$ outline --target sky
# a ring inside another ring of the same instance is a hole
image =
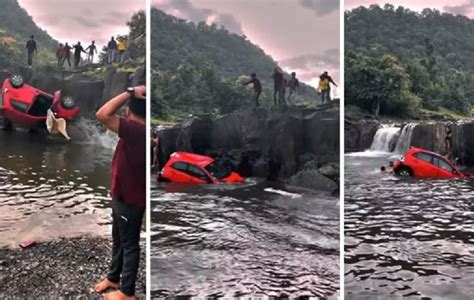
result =
[[[314,86],[318,81],[319,74],[326,70],[331,74],[334,80],[338,83],[340,79],[339,34],[340,23],[339,8],[339,0],[198,0],[151,0],[154,6],[168,13],[181,18],[197,22],[204,20],[208,23],[214,23],[225,26],[229,30],[235,33],[245,34],[249,40],[258,45],[276,60],[285,71],[290,72],[295,71],[299,79]]]
[[[382,6],[387,3],[392,4],[396,6],[403,6],[411,9],[416,11],[420,11],[425,8],[435,8],[441,11],[455,14],[459,14],[474,18],[474,0],[432,0],[428,1],[420,0],[396,0],[390,1],[386,0],[382,1],[378,0],[345,0],[345,9],[352,9],[361,6],[368,6],[372,4],[378,4]]]
[[[128,34],[128,29],[126,23],[134,13],[140,10],[144,10],[146,6],[145,0],[36,0],[18,0],[21,6],[32,16],[35,23],[40,27],[48,32],[52,37],[60,42],[64,42],[75,43],[79,41],[86,45],[90,44],[90,41],[95,40],[100,49],[111,37],[120,34]]]

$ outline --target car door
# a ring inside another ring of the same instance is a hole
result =
[[[420,152],[415,153],[413,156],[413,169],[415,176],[422,177],[437,177],[438,175],[438,168],[436,164],[435,163],[435,158],[432,154],[420,151]]]

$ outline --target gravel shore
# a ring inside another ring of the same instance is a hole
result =
[[[97,237],[84,237],[80,238],[62,238],[54,241],[40,242],[35,246],[24,250],[20,248],[15,249],[7,248],[0,248],[0,299],[22,298],[65,299],[101,299],[101,295],[93,292],[93,286],[107,274],[110,261],[111,247],[111,240]],[[137,297],[143,298],[146,290],[145,282],[145,248],[142,243],[140,267],[137,283]]]

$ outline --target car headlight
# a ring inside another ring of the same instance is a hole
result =
[[[400,159],[401,162],[404,162],[405,158],[405,156],[402,156]]]

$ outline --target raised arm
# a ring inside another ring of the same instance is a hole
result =
[[[96,113],[96,118],[102,123],[110,130],[118,134],[119,128],[120,118],[118,112],[131,96],[129,92],[123,92],[105,103]],[[135,92],[134,97],[139,99],[144,98],[146,91],[146,86],[139,86],[135,88]]]

